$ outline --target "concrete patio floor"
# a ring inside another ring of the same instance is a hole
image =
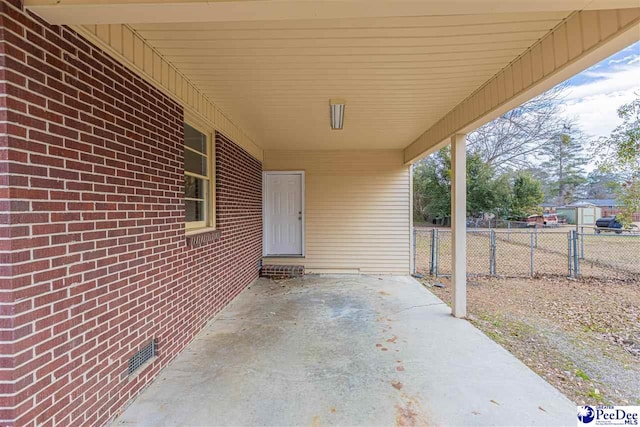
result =
[[[323,276],[310,275],[300,279],[277,282],[259,279],[213,320],[184,352],[114,421],[115,425],[163,426],[168,425],[258,425],[262,426],[335,425],[363,426],[384,425],[575,425],[575,405],[540,377],[466,321],[453,318],[448,307],[411,277]]]

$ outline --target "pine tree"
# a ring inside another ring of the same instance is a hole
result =
[[[558,206],[570,203],[578,191],[580,186],[586,182],[584,167],[589,162],[583,152],[582,140],[581,136],[571,124],[565,124],[564,129],[552,138],[540,154],[548,159],[541,164],[545,177],[545,193],[556,200]]]

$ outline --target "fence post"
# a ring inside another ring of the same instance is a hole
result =
[[[530,234],[530,276],[533,277],[534,275],[534,238],[533,234]]]
[[[580,248],[581,250],[580,255],[580,259],[584,260],[584,236],[585,238],[584,230],[584,226],[581,227],[580,242]]]
[[[439,274],[439,232],[436,228],[435,230],[435,243],[434,245],[435,249],[434,254],[435,252],[434,269],[434,273],[437,278]]]
[[[578,233],[576,229],[574,232],[573,230],[574,236],[573,242],[574,266],[574,278],[578,278],[580,274],[579,267],[579,262],[578,241]]]
[[[508,234],[507,232],[508,237],[508,241],[512,240],[510,239],[511,223],[510,221],[507,222],[508,226]]]
[[[489,233],[490,241],[490,255],[489,274],[493,276],[494,275],[496,274],[496,237],[495,230],[490,230],[490,235]]]
[[[538,248],[538,231],[537,227],[538,226],[534,227],[535,235],[535,248]]]
[[[493,276],[493,230],[489,230],[489,276]]]
[[[416,239],[417,231],[415,227],[412,227],[412,239],[411,243],[412,249],[412,264],[411,266],[412,274],[416,274],[417,272],[416,262],[417,258],[416,249]]]
[[[573,277],[573,272],[572,253],[572,232],[571,230],[568,234],[568,269],[569,277]]]
[[[437,230],[438,229],[431,229],[430,250],[429,270],[429,274],[432,276],[434,274],[434,270],[435,250],[435,234]]]

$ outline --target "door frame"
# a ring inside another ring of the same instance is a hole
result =
[[[306,255],[305,235],[306,221],[305,194],[305,171],[301,170],[279,170],[277,171],[263,171],[262,196],[262,219],[263,239],[262,249],[263,257],[300,258],[304,258]],[[301,254],[279,254],[275,255],[266,253],[266,245],[267,223],[266,219],[267,212],[266,207],[267,185],[267,177],[271,175],[300,175],[301,179],[301,210],[302,214],[301,227]]]

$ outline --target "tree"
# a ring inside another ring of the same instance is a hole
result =
[[[530,172],[525,171],[523,172],[518,172],[513,179],[511,194],[509,214],[510,217],[520,219],[532,214],[541,213],[540,205],[543,201],[545,196],[543,191],[541,182],[533,177]]]
[[[418,220],[449,217],[451,213],[451,167],[450,148],[446,147],[429,157],[417,163],[414,167],[414,217]],[[469,154],[467,158],[467,213],[472,216],[477,216],[487,213],[502,215],[507,212],[509,201],[509,185],[507,177],[497,177],[494,169],[482,160],[478,154]]]
[[[633,213],[640,212],[640,95],[636,93],[636,99],[630,103],[621,106],[618,110],[618,115],[624,122],[614,129],[609,137],[602,139],[596,147],[595,157],[600,158],[599,169],[604,172],[618,172],[622,178],[618,192],[618,199],[623,207],[623,211],[619,218],[625,226],[631,224]]]
[[[582,144],[582,137],[572,124],[565,122],[562,131],[555,134],[539,153],[548,159],[541,164],[543,177],[546,185],[545,189],[548,195],[555,198],[558,205],[566,204],[574,198],[580,186],[586,182],[584,168],[588,161],[583,153]]]
[[[562,132],[564,123],[559,112],[559,106],[567,86],[560,85],[504,114],[496,119],[484,125],[468,135],[468,150],[472,153],[477,154],[487,163],[492,166],[499,172],[524,169],[532,166],[535,154],[555,137],[558,133]]]
[[[431,218],[444,218],[450,216],[451,196],[451,186],[450,171],[451,165],[450,158],[447,147],[422,160],[414,165],[414,217],[418,220],[425,220]]]
[[[595,169],[587,175],[585,184],[586,190],[585,194],[586,198],[595,199],[612,199],[616,198],[617,192],[620,186],[620,181],[621,179],[619,174],[610,172],[604,172],[599,169]]]
[[[470,154],[467,158],[467,211],[470,216],[474,217],[478,217],[484,214],[493,214],[497,216],[503,216],[506,212],[508,208],[509,198],[509,184],[507,176],[496,177],[496,173],[493,167],[487,163],[477,154]]]

